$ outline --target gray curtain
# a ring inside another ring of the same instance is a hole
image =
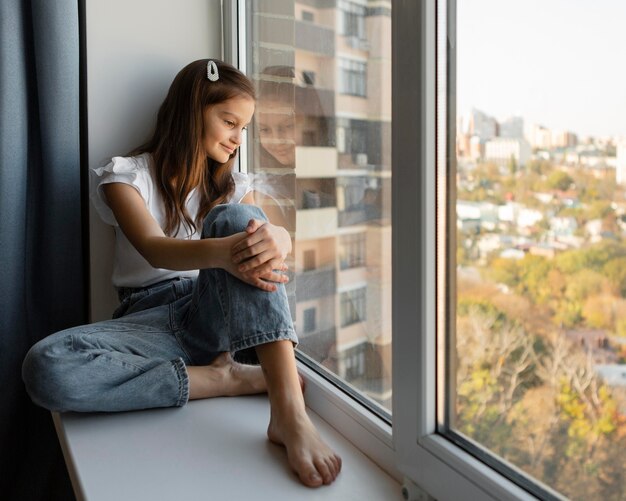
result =
[[[52,332],[86,322],[86,296],[83,243],[83,212],[87,210],[81,201],[80,137],[79,60],[79,0],[0,0],[0,388],[0,498],[9,500],[74,499],[49,412],[33,405],[25,392],[21,377],[21,362],[31,345]]]

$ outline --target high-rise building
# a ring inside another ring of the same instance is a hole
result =
[[[505,138],[520,139],[524,139],[524,119],[520,116],[513,116],[506,119],[500,123],[499,130],[499,136]]]
[[[391,383],[391,1],[308,1],[268,3],[253,15],[253,73],[260,87],[256,117],[259,125],[252,161],[258,188],[270,194],[267,204],[277,207],[295,240],[295,289],[292,304],[302,351],[390,410]]]
[[[531,154],[531,147],[525,139],[520,139],[504,138],[498,137],[490,140],[485,143],[485,149],[484,156],[486,160],[495,162],[501,165],[507,165],[514,161],[517,166],[524,166],[530,158]]]

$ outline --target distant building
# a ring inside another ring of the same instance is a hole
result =
[[[507,165],[512,159],[516,162],[518,166],[524,166],[530,158],[531,154],[531,147],[525,139],[502,138],[498,137],[490,140],[485,143],[485,151],[484,156],[486,160],[495,162],[501,165]]]
[[[594,369],[603,379],[609,386],[614,386],[625,387],[626,385],[626,366],[622,364],[594,364]]]
[[[522,116],[514,116],[506,119],[500,124],[500,132],[499,136],[505,138],[520,139],[524,139],[524,122]]]
[[[457,216],[457,227],[460,229],[468,229],[472,228],[476,225],[490,231],[496,228],[498,221],[498,206],[489,202],[476,202],[457,200],[456,208]]]
[[[533,226],[543,219],[543,215],[541,211],[533,209],[523,208],[518,212],[517,217],[517,226],[521,228],[525,228]]]
[[[469,156],[472,160],[476,161],[484,157],[484,148],[485,144],[479,136],[472,136],[469,142]]]
[[[552,147],[557,148],[568,148],[577,146],[578,142],[578,138],[574,133],[567,131],[554,131],[552,134]]]
[[[500,253],[500,257],[502,258],[509,259],[518,259],[516,260],[522,259],[525,257],[525,253],[523,250],[512,248],[508,248],[510,249],[505,249]]]
[[[569,216],[570,217],[555,217],[551,218],[549,222],[550,226],[551,232],[555,237],[572,236],[578,228],[577,220],[573,217]]]
[[[484,141],[498,136],[498,124],[496,119],[476,109],[472,109],[470,112],[468,117],[465,121],[465,130],[463,131],[471,136],[477,136]]]
[[[531,124],[528,128],[525,135],[527,140],[533,148],[544,149],[550,149],[552,146],[552,134],[551,130],[541,125],[535,124]]]

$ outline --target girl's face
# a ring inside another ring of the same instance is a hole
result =
[[[293,166],[295,162],[295,128],[296,126],[293,108],[282,103],[273,101],[269,101],[265,102],[261,101],[259,107],[256,117],[260,142],[267,152],[271,154],[280,164],[287,166]]]
[[[207,156],[220,163],[226,163],[242,142],[242,132],[251,121],[255,106],[254,100],[246,96],[237,96],[218,104],[207,107],[204,112],[204,130],[203,145]]]

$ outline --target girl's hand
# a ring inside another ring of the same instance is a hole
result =
[[[248,236],[233,246],[231,250],[233,264],[237,266],[238,272],[245,273],[251,277],[261,277],[268,276],[274,270],[286,271],[284,260],[291,250],[291,239],[287,231],[283,228],[261,220],[251,219],[245,231]]]
[[[283,273],[287,271],[287,266],[283,264],[283,266],[264,274],[258,276],[250,272],[240,272],[238,269],[238,265],[233,263],[229,260],[223,267],[223,269],[242,281],[267,292],[275,292],[277,288],[276,284],[289,282],[289,278]]]

